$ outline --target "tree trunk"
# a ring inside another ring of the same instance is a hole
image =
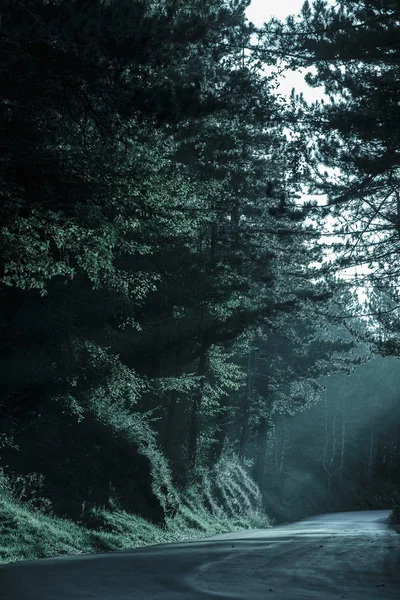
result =
[[[218,413],[216,427],[216,431],[214,436],[214,440],[211,447],[210,452],[210,466],[213,466],[218,460],[221,456],[226,437],[227,431],[227,424],[228,418],[226,413],[226,409],[229,404],[229,399],[226,395],[220,398],[220,409]]]
[[[340,388],[341,394],[341,409],[342,413],[341,426],[341,448],[340,459],[339,482],[340,486],[344,485],[343,484],[343,477],[345,457],[346,437],[346,425],[345,416],[346,418],[345,410],[346,406],[345,401],[345,388],[346,380],[343,375],[341,382]]]
[[[332,461],[328,460],[329,440],[329,423],[328,412],[327,389],[327,378],[325,378],[325,390],[324,394],[325,414],[325,439],[322,463],[327,476],[327,486],[329,491],[331,491],[331,479],[332,475],[331,471]]]
[[[369,488],[370,484],[371,486],[373,469],[374,457],[374,431],[372,430],[370,434],[370,437],[368,447],[367,458],[366,479],[366,483]]]
[[[199,415],[203,396],[203,392],[205,380],[205,376],[208,366],[208,353],[206,352],[200,357],[197,371],[197,375],[203,377],[200,381],[198,390],[195,392],[192,405],[188,447],[188,467],[189,471],[195,468],[197,460],[197,444],[199,429]]]
[[[166,423],[163,442],[163,448],[167,454],[170,449],[171,445],[172,431],[172,426],[174,418],[176,412],[176,408],[178,399],[178,392],[175,390],[171,390],[169,398],[169,403]],[[178,377],[181,372],[181,366],[179,360],[180,353],[178,351],[176,354],[175,372],[175,376]]]
[[[242,407],[243,419],[240,439],[239,446],[239,461],[243,464],[244,460],[246,447],[248,436],[248,426],[250,413],[251,393],[252,395],[253,377],[252,368],[254,351],[250,350],[248,355],[247,368],[247,382],[246,389],[245,393],[243,397]]]
[[[264,481],[265,469],[266,455],[268,443],[268,420],[266,417],[262,417],[258,425],[257,430],[257,444],[256,459],[254,467],[254,478],[257,484],[262,488]]]
[[[283,428],[281,449],[279,461],[279,474],[281,482],[283,482],[285,475],[285,460],[287,445],[287,426],[286,421],[283,421]]]

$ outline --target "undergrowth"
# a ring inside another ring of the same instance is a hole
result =
[[[176,511],[173,516],[167,514],[164,525],[160,526],[119,508],[117,499],[111,498],[107,506],[95,506],[83,511],[79,522],[56,516],[52,513],[50,501],[40,497],[35,489],[28,492],[28,487],[41,482],[40,474],[31,474],[25,480],[19,476],[10,477],[0,470],[0,562],[4,563],[64,555],[75,555],[115,551],[119,550],[175,541],[192,540],[239,529],[266,528],[272,524],[262,511],[260,491],[240,465],[232,458],[225,457],[210,471],[199,471],[184,493],[180,494]]]

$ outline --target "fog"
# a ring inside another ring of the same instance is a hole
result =
[[[398,443],[400,428],[400,375],[397,358],[374,356],[365,363],[359,366],[350,375],[340,374],[322,378],[320,382],[325,387],[321,401],[298,415],[278,417],[275,429],[270,435],[269,456],[269,470],[266,476],[265,491],[269,511],[279,520],[288,520],[330,510],[349,510],[357,508],[380,508],[384,497],[398,497],[396,486],[400,472],[399,466],[400,450]]]

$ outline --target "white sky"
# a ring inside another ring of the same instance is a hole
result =
[[[283,21],[291,14],[299,15],[304,0],[252,0],[251,5],[246,9],[246,17],[258,27],[262,26],[264,22],[268,21],[273,17]],[[299,72],[289,71],[282,77],[278,92],[286,96],[289,96],[293,87],[296,89],[296,93],[303,92],[304,98],[309,102],[313,102],[318,99],[324,98],[325,100],[329,101],[328,97],[324,94],[323,88],[310,88],[304,81],[303,75]]]
[[[252,0],[251,4],[248,8],[246,12],[248,19],[253,22],[256,26],[260,27],[263,23],[273,17],[283,20],[290,14],[299,13],[304,1],[305,0]]]

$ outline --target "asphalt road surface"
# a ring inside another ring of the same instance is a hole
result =
[[[144,548],[92,555],[51,558],[0,565],[0,600],[200,600],[205,599],[266,600],[400,600],[400,534],[387,522],[391,511],[364,511],[322,515],[292,524],[264,530],[243,531],[215,536],[200,541],[155,545]]]

